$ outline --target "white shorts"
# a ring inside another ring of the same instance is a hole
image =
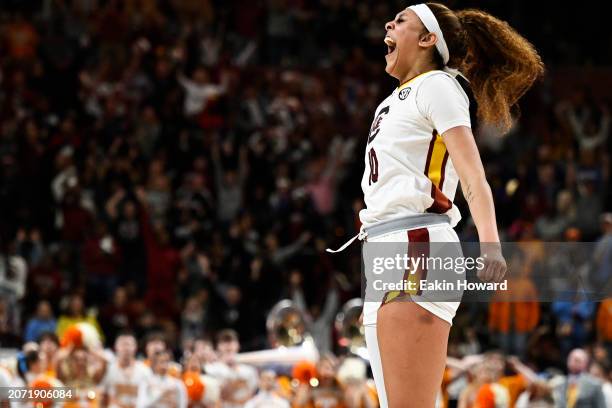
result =
[[[421,243],[420,246],[427,245],[427,243],[434,243],[432,247],[438,243],[452,243],[452,251],[460,250],[459,239],[453,228],[447,223],[444,223],[420,228],[399,230],[372,237],[368,237],[366,243],[364,243],[364,259],[368,257],[365,253],[368,243],[407,243],[407,252],[410,248],[410,240],[412,239]],[[439,301],[439,297],[423,293],[417,296],[411,296],[412,301],[452,325],[452,322],[460,303],[459,301]],[[374,296],[368,296],[366,292],[366,298],[364,303],[363,318],[363,324],[366,326],[376,326],[377,312],[383,303],[383,299],[379,299]],[[432,282],[441,281],[446,277],[446,272],[430,269],[427,273],[427,280]],[[452,299],[461,299],[461,293],[454,293]],[[370,285],[370,281],[365,284]],[[377,300],[369,301],[374,298]]]
[[[372,243],[387,243],[391,246],[395,243],[406,243],[409,245],[400,245],[392,250],[404,248],[410,253],[411,239],[418,243],[422,247],[430,243],[452,243],[451,249],[456,255],[456,250],[460,250],[458,236],[448,223],[442,223],[420,228],[398,230],[368,238],[364,246],[364,261],[366,257],[365,251],[377,252],[377,248],[366,245]],[[363,311],[363,323],[365,327],[365,336],[369,358],[381,408],[388,408],[388,403],[384,383],[384,379],[376,326],[378,308],[386,301],[386,297],[380,301],[368,301],[367,293]],[[428,296],[434,300],[427,300],[428,294],[422,292],[415,296],[411,296],[411,300],[438,317],[451,324],[460,303],[459,301],[436,301],[440,298],[433,295]],[[437,270],[428,270],[425,279],[432,280],[445,278]],[[461,293],[453,295],[460,299]],[[435,247],[436,244],[430,246]]]

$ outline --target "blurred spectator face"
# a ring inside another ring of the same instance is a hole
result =
[[[41,301],[38,305],[36,314],[39,319],[46,320],[51,318],[52,316],[52,310],[50,305],[49,302],[45,301]]]
[[[224,181],[226,185],[231,186],[235,185],[237,180],[237,176],[235,171],[226,171],[224,174]]]
[[[123,209],[123,214],[124,218],[129,219],[134,219],[136,216],[136,207],[133,201],[128,201],[124,204]]]
[[[593,349],[593,360],[599,362],[608,362],[608,351],[604,346],[600,345],[596,345]]]
[[[489,361],[484,361],[475,368],[474,374],[475,382],[481,384],[494,382],[496,379],[495,371]]]
[[[200,312],[202,308],[198,298],[196,297],[190,297],[187,301],[185,306],[184,313],[187,314],[191,314]]]
[[[151,367],[153,372],[158,375],[165,375],[167,372],[170,360],[170,354],[166,351],[158,351],[153,357]]]
[[[156,223],[155,225],[155,229],[154,229],[157,240],[159,244],[163,246],[168,244],[169,242],[169,237],[168,232],[167,232],[165,227],[160,223]]]
[[[595,166],[597,157],[596,151],[591,149],[582,149],[579,154],[579,160],[580,164],[586,167],[590,167]]]
[[[209,82],[209,76],[207,71],[203,68],[197,68],[193,74],[193,80],[199,84],[205,84]]]
[[[79,348],[81,349],[75,349],[72,354],[72,360],[76,373],[86,373],[88,368],[88,355],[85,349]]]
[[[317,366],[317,370],[318,376],[321,381],[334,379],[336,374],[336,370],[335,363],[331,358],[322,358],[319,362]]]
[[[200,372],[201,370],[201,366],[200,361],[198,357],[195,353],[191,353],[186,357],[185,362],[185,371],[192,372]]]
[[[143,109],[142,116],[143,120],[147,122],[154,122],[157,120],[155,111],[152,106],[148,106]]]
[[[612,213],[604,213],[601,217],[601,225],[602,231],[604,234],[612,232]]]
[[[275,251],[278,247],[278,240],[275,234],[273,233],[267,233],[265,239],[266,246],[269,251]]]
[[[69,116],[62,121],[60,128],[61,132],[68,135],[73,133],[75,129],[75,126],[73,121]]]
[[[316,319],[320,316],[321,310],[320,306],[318,304],[314,304],[309,307],[309,312],[314,319]]]
[[[145,352],[147,356],[147,357],[151,359],[156,354],[166,350],[166,345],[164,341],[160,339],[153,339],[148,341],[145,347]]]
[[[222,142],[221,147],[223,154],[227,156],[232,156],[234,153],[234,145],[231,139],[227,139]]]
[[[130,335],[121,335],[116,338],[115,344],[115,351],[118,359],[122,361],[131,361],[135,356],[137,348],[136,341],[134,337]]]
[[[603,381],[607,381],[606,374],[606,373],[604,369],[601,365],[597,363],[592,363],[589,369],[589,374]]]
[[[503,373],[505,366],[505,360],[504,355],[503,355],[499,353],[493,353],[488,359],[488,364],[490,368],[496,376],[501,376]]]
[[[227,302],[231,305],[236,305],[240,303],[241,299],[241,293],[240,288],[233,286],[227,289]]]
[[[39,132],[36,123],[32,120],[28,120],[28,121],[25,126],[25,131],[27,140],[31,143],[36,142],[38,139]]]
[[[153,177],[163,175],[164,171],[164,165],[162,161],[160,160],[153,160],[150,165],[149,168],[149,175]]]
[[[236,340],[229,340],[227,341],[222,341],[217,345],[217,349],[220,360],[227,364],[231,364],[235,361],[235,357],[238,352],[240,348],[239,342]]]
[[[573,198],[572,193],[567,190],[563,190],[558,193],[557,200],[557,211],[562,214],[568,212],[571,207],[573,202]]]
[[[143,311],[141,316],[139,319],[139,326],[143,328],[151,328],[154,324],[155,326],[156,320],[155,315],[151,312],[147,310],[146,310],[144,311]],[[149,356],[149,353],[147,353],[147,356]]]
[[[212,345],[211,341],[201,340],[196,340],[194,343],[194,355],[196,355],[201,362],[206,363],[215,361],[217,357]]]
[[[570,352],[567,361],[567,366],[569,374],[578,374],[582,373],[586,371],[588,366],[588,355],[584,350],[580,349],[575,349]]]
[[[200,191],[204,189],[205,189],[205,181],[204,177],[200,174],[194,174],[190,181],[190,188],[194,191]]]
[[[170,319],[161,319],[159,322],[162,331],[166,346],[165,349],[167,351],[171,349],[173,345],[177,343],[178,332],[178,328],[176,324]]]
[[[84,313],[84,305],[83,300],[80,296],[76,295],[71,298],[68,308],[68,311],[71,316],[82,316]]]
[[[542,144],[544,145],[539,146],[537,150],[538,161],[542,162],[549,161],[551,157],[552,152],[552,148],[551,146],[547,144]]]
[[[266,370],[261,373],[260,378],[260,385],[259,383],[260,390],[264,391],[269,392],[274,390],[276,386],[276,375],[274,371],[270,370]]]
[[[59,347],[57,342],[57,338],[51,334],[47,334],[42,336],[39,343],[41,352],[47,355],[52,355],[56,353]]]
[[[125,288],[121,287],[120,287],[115,290],[113,300],[114,304],[118,306],[122,306],[126,304],[127,302],[127,292]]]
[[[543,164],[538,167],[538,177],[540,184],[546,185],[554,182],[554,166],[549,163],[545,163],[547,164]]]
[[[160,78],[164,78],[170,75],[171,69],[171,67],[169,63],[166,59],[160,58],[157,62],[155,68],[155,72],[157,77]]]

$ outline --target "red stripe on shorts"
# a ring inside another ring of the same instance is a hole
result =
[[[418,276],[417,282],[426,279],[427,275],[427,267],[426,262],[429,255],[429,246],[428,244],[430,240],[429,233],[427,228],[420,228],[407,231],[408,239],[408,256],[412,259],[422,258],[422,260],[414,274]],[[417,292],[417,296],[422,294],[420,288]],[[410,245],[414,243],[421,243],[418,245]],[[410,270],[406,270],[406,274],[409,274]],[[405,279],[409,279],[407,275],[405,275]]]

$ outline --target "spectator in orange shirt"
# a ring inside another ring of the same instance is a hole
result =
[[[596,321],[596,328],[597,340],[602,343],[608,351],[608,355],[612,355],[612,298],[608,298],[602,301],[597,312]]]
[[[528,334],[537,326],[540,316],[540,307],[537,301],[537,291],[529,276],[531,268],[524,262],[525,256],[520,252],[516,252],[510,261],[510,272],[515,276],[508,279],[508,286],[509,290],[496,292],[489,306],[489,328],[492,334],[496,335],[499,346],[506,354],[512,354],[524,357]]]

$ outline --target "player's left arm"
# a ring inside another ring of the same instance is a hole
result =
[[[498,232],[493,198],[491,189],[486,179],[485,173],[471,129],[466,126],[456,126],[449,129],[442,134],[443,139],[450,157],[459,177],[463,193],[468,204],[478,232],[482,254],[485,258],[485,267],[478,272],[478,277],[484,281],[500,282],[504,277],[507,267],[501,251]]]

